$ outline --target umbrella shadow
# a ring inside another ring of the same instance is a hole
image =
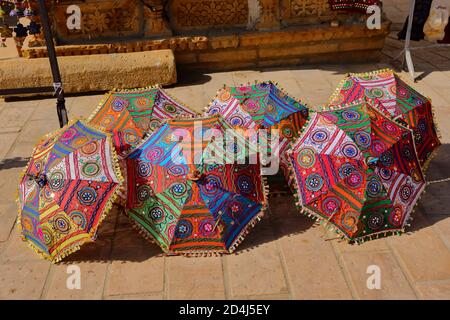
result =
[[[26,166],[29,161],[30,158],[16,157],[12,158],[2,159],[0,162],[0,170],[5,170],[15,168],[22,168]]]
[[[72,263],[80,261],[101,262],[121,261],[136,262],[142,262],[154,257],[163,256],[162,251],[157,245],[144,238],[134,229],[119,207],[115,206],[99,228],[98,237],[95,242],[84,245],[81,249],[65,259],[62,263]],[[236,250],[234,254],[240,254],[279,239],[303,233],[314,226],[315,222],[299,213],[295,205],[295,200],[289,192],[282,192],[274,196],[269,196],[269,207],[265,217],[251,229],[246,237]],[[413,233],[433,225],[441,220],[450,219],[450,182],[440,182],[442,183],[431,184],[426,187],[426,192],[419,201],[416,210],[412,215],[414,219],[411,227],[407,229],[407,233]],[[431,161],[426,174],[427,181],[432,181],[450,177],[450,144],[444,144],[439,149],[436,155]]]
[[[422,196],[417,205],[416,211],[412,216],[414,219],[408,232],[412,233],[424,228],[431,226],[442,220],[450,219],[450,181],[442,181],[442,182],[427,184],[426,191]],[[448,165],[450,162],[450,144],[443,144],[439,149],[434,157],[431,161],[428,169],[425,174],[428,182],[438,181],[443,179],[450,178],[450,166]]]
[[[142,262],[154,257],[158,257],[164,255],[161,249],[155,244],[146,239],[135,230],[122,212],[121,208],[115,206],[99,227],[97,239],[93,242],[83,245],[81,249],[66,258],[62,263],[66,264],[70,264],[78,262],[103,262],[107,263],[113,261]],[[302,233],[314,225],[315,222],[301,215],[295,207],[293,196],[288,194],[269,198],[270,208],[265,217],[250,230],[248,235],[244,241],[239,245],[235,253],[238,254],[286,236]]]
[[[235,252],[236,255],[250,250],[260,246],[277,240],[286,237],[301,234],[314,226],[315,221],[306,217],[299,212],[295,205],[295,201],[293,195],[288,192],[286,192],[269,198],[269,207],[265,216],[249,233],[245,240],[240,245]]]
[[[67,257],[63,262],[69,264],[80,262],[103,262],[107,263],[112,261],[141,262],[145,261],[153,257],[161,256],[163,251],[155,244],[144,238],[133,228],[127,217],[123,213],[121,206],[114,205],[111,211],[103,221],[98,230],[98,235],[95,241],[83,245],[80,250]]]

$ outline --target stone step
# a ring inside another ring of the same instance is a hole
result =
[[[177,77],[174,54],[170,49],[128,53],[103,54],[82,56],[66,56],[58,57],[58,62],[60,67],[64,89],[66,93],[74,93],[96,91],[106,91],[115,88],[131,88],[144,87],[158,84],[163,85],[168,85],[176,83]],[[53,81],[48,58],[26,59],[18,58],[0,61],[0,89],[9,89],[33,87],[45,87],[52,86]]]

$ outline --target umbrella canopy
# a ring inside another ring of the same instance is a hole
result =
[[[226,130],[232,128],[220,117],[216,117],[181,120],[170,120],[158,129],[126,158],[129,188],[126,212],[137,227],[147,236],[153,239],[166,252],[180,252],[184,253],[203,252],[232,252],[243,239],[249,228],[255,224],[264,213],[266,203],[264,182],[260,174],[260,165],[256,154],[242,136],[237,135],[236,143],[218,143],[225,134]],[[221,154],[230,157],[227,162],[214,158],[213,154]],[[254,161],[249,160],[255,154]]]
[[[283,119],[294,113],[299,112],[306,118],[308,114],[308,110],[306,106],[286,93],[273,82],[269,81],[251,85],[235,87],[226,87],[220,90],[215,98],[210,104],[209,108],[205,112],[209,115],[221,114],[228,123],[234,127],[238,126],[247,129],[269,128],[278,123]]]
[[[211,102],[209,107],[206,112],[209,115],[221,114],[229,124],[235,127],[241,127],[245,129],[280,129],[279,134],[280,138],[278,146],[279,166],[286,181],[289,181],[290,177],[286,152],[292,140],[298,137],[298,133],[308,119],[309,110],[306,105],[285,93],[275,82],[268,81],[251,85],[236,87],[226,87],[220,90],[215,99]],[[266,142],[269,148],[272,144],[270,140]],[[283,190],[283,185],[278,187]],[[271,181],[278,181],[276,178]]]
[[[407,125],[413,130],[415,139],[416,147],[419,159],[422,166],[426,166],[427,162],[440,143],[433,118],[433,114],[431,101],[407,84],[394,72],[388,69],[385,69],[367,73],[355,74],[349,74],[340,84],[333,95],[330,100],[330,104],[337,104],[348,103],[364,97],[371,99],[375,99],[379,101],[379,108],[387,115],[394,119],[403,121],[401,122]]]
[[[320,219],[326,220],[335,226],[337,231],[349,239],[358,241],[374,235],[398,232],[403,230],[416,202],[424,189],[425,182],[416,153],[412,131],[391,120],[363,100],[341,108],[314,114],[301,136],[294,144],[289,156],[297,189],[298,205],[306,213]]]
[[[168,95],[165,91],[158,87],[153,87],[141,89],[114,91],[107,93],[99,106],[89,118],[90,123],[101,127],[113,134],[113,141],[118,155],[122,157],[130,151],[133,147],[137,145],[147,132],[155,130],[165,119],[179,117],[192,117],[197,114],[185,106]]]
[[[99,131],[80,121],[77,121],[50,135],[36,145],[31,159],[20,180],[19,189],[19,221],[23,240],[28,242],[37,252],[47,259],[57,262],[69,254],[79,249],[81,245],[94,239],[99,225],[111,207],[120,185],[123,179],[118,168],[117,157],[110,138],[106,133]]]

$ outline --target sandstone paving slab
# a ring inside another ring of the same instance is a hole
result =
[[[134,229],[130,227],[125,229],[117,230],[114,237],[114,248],[143,248],[148,247],[152,249],[152,250],[156,250],[162,253],[162,251],[159,246],[147,239],[146,239]]]
[[[39,103],[33,100],[27,100],[21,101],[11,102],[7,103],[3,109],[0,114],[0,124],[2,128],[9,127],[22,127],[27,121],[33,113]]]
[[[99,94],[101,95],[95,94],[97,95],[91,95],[75,97],[74,99],[68,108],[68,113],[69,119],[75,119],[82,118],[87,119],[96,109],[102,100],[105,95]]]
[[[172,256],[166,258],[167,299],[179,299],[183,300],[198,299],[225,299],[225,292],[221,257],[194,257]]]
[[[23,171],[23,167],[15,167],[13,164],[11,168],[6,168],[0,171],[0,203],[7,205],[8,204],[12,205],[16,203],[17,191],[20,176]],[[12,163],[4,159],[3,160],[3,164],[7,165]],[[26,160],[22,161],[20,158],[20,164],[27,162]],[[17,205],[16,207],[16,214],[17,212]]]
[[[288,293],[283,293],[281,294],[276,294],[278,295],[271,294],[267,294],[269,295],[263,294],[250,296],[240,297],[240,299],[249,300],[289,300],[291,299],[291,295]]]
[[[450,250],[450,216],[446,215],[434,215],[426,217],[433,223],[433,227],[435,231],[440,237],[443,241],[449,250]]]
[[[228,255],[224,256],[224,270],[228,285],[227,297],[233,299],[251,295],[268,294],[282,294],[288,292],[288,288],[283,270],[281,258],[276,243],[273,242],[274,237],[273,232],[267,219],[256,226],[240,246],[235,254]]]
[[[284,235],[278,240],[280,249],[287,272],[287,277],[290,284],[291,293],[293,299],[351,299],[352,295],[330,242],[326,241],[324,229],[318,226],[310,227],[305,217],[300,217],[296,219],[288,219],[278,220],[275,225],[276,234]],[[303,225],[303,232],[298,231]]]
[[[163,300],[164,298],[164,292],[154,292],[150,293],[139,294],[121,295],[113,295],[104,297],[104,299],[109,300]]]
[[[374,252],[391,251],[387,243],[385,238],[372,239],[374,240],[367,241],[361,244],[351,244],[344,239],[337,239],[333,240],[335,246],[341,253],[348,252]]]
[[[419,283],[416,284],[416,288],[418,292],[421,299],[432,300],[448,300],[450,295],[450,279],[445,281],[438,281]]]
[[[0,136],[0,161],[4,158],[8,152],[8,151],[13,145],[15,140],[18,136],[18,132],[8,132],[6,133],[1,133]]]
[[[90,299],[101,299],[103,294],[103,288],[108,265],[107,263],[85,263],[64,264],[52,265],[44,292],[43,297],[45,299],[81,300]],[[75,276],[77,273],[80,277],[79,288],[75,285],[79,283],[74,282],[71,277]],[[79,268],[79,273],[71,268]]]
[[[397,237],[392,237],[387,239],[401,266],[412,281],[443,280],[450,278],[450,252],[448,248],[436,232],[428,219],[418,212],[415,213],[412,230],[408,234]]]
[[[210,80],[202,84],[203,88],[203,102],[202,107],[207,108],[210,102],[214,99],[216,95],[218,90],[224,87],[224,85],[229,86],[235,86],[234,78],[233,76],[233,72],[224,72],[222,73],[215,73],[210,75],[208,74],[205,76],[210,77]]]
[[[44,261],[43,258],[32,249],[26,242],[22,241],[21,237],[18,230],[17,226],[15,226],[12,231],[10,237],[6,246],[0,254],[0,263],[7,263],[16,262],[20,263],[29,262]]]
[[[24,127],[23,127],[22,131],[17,139],[15,143],[17,144],[26,143],[30,143],[35,144],[45,137],[44,136],[60,128],[58,119],[55,112],[55,116],[47,119],[28,121]]]
[[[348,271],[353,285],[356,289],[359,299],[417,299],[414,292],[392,254],[388,252],[345,252],[341,255]],[[379,268],[380,274],[381,285],[380,289],[371,289],[372,287],[367,284],[368,280],[372,273],[368,273],[369,266],[375,266]]]
[[[104,296],[135,294],[155,292],[160,292],[164,290],[164,257],[158,256],[159,252],[156,248],[145,247],[147,248],[126,247],[114,249],[112,253],[111,260],[106,280]]]
[[[13,263],[0,263],[0,299],[40,299],[47,275],[49,270],[50,264],[43,261],[33,261],[35,262]]]
[[[9,203],[0,203],[0,241],[7,241],[12,230],[14,225],[15,225],[17,218],[17,205],[14,203],[7,202]]]
[[[195,84],[195,85],[175,87],[171,88],[163,88],[167,93],[177,101],[182,103],[192,110],[198,112],[203,112],[205,106],[203,88],[203,84]]]

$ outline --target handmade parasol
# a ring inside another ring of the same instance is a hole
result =
[[[69,254],[79,249],[81,245],[94,239],[99,225],[111,207],[123,178],[119,170],[115,152],[109,136],[80,121],[77,121],[48,136],[36,146],[28,166],[20,180],[18,201],[19,205],[19,215],[18,219],[23,240],[28,242],[34,249],[44,257],[54,262],[58,262]]]
[[[89,119],[90,123],[102,127],[107,131],[113,133],[113,142],[119,156],[122,156],[130,151],[130,149],[139,143],[146,133],[152,131],[158,127],[165,119],[179,117],[192,117],[197,114],[171,97],[162,89],[158,87],[151,87],[142,89],[113,91],[106,94],[104,98]]]
[[[391,120],[363,99],[349,106],[345,106],[338,109],[313,114],[302,135],[294,144],[289,156],[297,189],[298,205],[303,212],[320,220],[325,220],[335,226],[335,230],[350,240],[360,241],[375,235],[396,233],[403,230],[418,199],[425,186],[425,182],[416,153],[412,131]]]
[[[178,117],[192,117],[197,114],[171,97],[162,89],[158,87],[149,87],[151,88],[115,91],[106,94],[96,111],[91,115],[89,119],[92,124],[100,126],[112,134],[113,142],[120,159],[119,163],[122,173],[126,178],[126,167],[122,159],[134,147],[138,144],[145,135],[154,130],[166,119]],[[127,180],[125,180],[123,187],[119,194],[121,204],[125,203],[127,188]]]
[[[394,119],[402,122],[402,124],[407,125],[413,130],[418,157],[422,166],[426,167],[429,160],[434,152],[440,145],[440,143],[433,118],[433,113],[430,99],[425,97],[403,81],[396,73],[389,69],[385,69],[372,72],[359,74],[349,74],[340,84],[333,95],[330,100],[330,104],[334,104],[349,103],[355,100],[365,97],[378,100],[380,109],[387,115]]]
[[[170,120],[158,129],[126,158],[129,188],[126,212],[133,222],[145,236],[152,238],[166,252],[178,253],[217,252],[232,252],[243,239],[248,231],[263,215],[266,204],[264,183],[260,173],[260,165],[256,154],[242,136],[237,134],[235,141],[222,142],[229,125],[219,116],[206,118],[179,120]],[[216,158],[217,154],[223,157]],[[228,158],[224,163],[223,158]]]
[[[206,112],[209,115],[221,114],[230,125],[234,127],[240,127],[246,129],[279,129],[279,141],[278,148],[279,164],[287,182],[289,175],[287,159],[285,152],[291,141],[295,138],[308,118],[309,110],[306,105],[285,93],[275,82],[268,81],[251,85],[235,87],[226,87],[220,90],[215,98],[210,105]],[[270,139],[264,143],[270,148],[272,145]]]

